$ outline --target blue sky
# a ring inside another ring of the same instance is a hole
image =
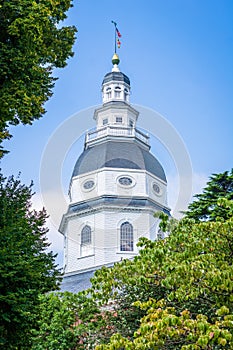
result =
[[[33,179],[35,191],[39,192],[39,176],[41,157],[46,144],[56,128],[70,116],[81,110],[101,103],[101,83],[104,75],[111,70],[111,59],[114,49],[114,30],[110,20],[115,20],[122,35],[119,55],[121,60],[120,69],[130,77],[132,90],[131,103],[142,105],[157,111],[170,122],[182,138],[190,155],[196,181],[203,185],[203,181],[212,173],[216,173],[232,169],[233,129],[233,2],[229,0],[148,0],[144,1],[130,0],[106,1],[74,0],[74,7],[69,11],[67,23],[78,27],[77,39],[74,48],[75,56],[68,61],[68,65],[64,70],[55,70],[54,75],[59,77],[52,98],[46,105],[47,112],[44,117],[37,121],[31,126],[18,126],[12,129],[13,137],[5,146],[11,151],[2,161],[1,167],[6,175],[21,173],[22,182],[28,183]],[[82,149],[79,144],[64,163],[65,167],[63,179],[63,183],[66,192],[74,163]],[[80,126],[86,122],[80,119]],[[54,151],[54,157],[58,156]]]

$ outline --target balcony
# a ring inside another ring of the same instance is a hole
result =
[[[134,138],[140,141],[146,145],[149,146],[149,136],[145,134],[139,130],[133,127],[114,126],[108,125],[107,126],[87,132],[86,136],[85,143],[86,146],[101,140],[102,138],[109,137],[117,137],[121,138],[122,137],[132,139]]]

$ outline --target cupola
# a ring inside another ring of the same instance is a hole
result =
[[[119,57],[115,52],[112,58],[112,65],[113,63],[112,71],[106,74],[103,80],[102,85],[102,94],[103,104],[105,104],[114,101],[124,102],[129,103],[130,87],[130,81],[129,79],[124,73],[120,72],[119,65],[120,61]]]

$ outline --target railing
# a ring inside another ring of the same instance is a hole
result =
[[[148,146],[149,144],[149,137],[150,139],[149,135],[144,134],[144,133],[137,129],[135,129],[135,137],[139,139],[143,142],[147,144]]]
[[[119,136],[119,137],[123,136],[130,137],[134,137],[146,144],[149,145],[149,136],[145,134],[139,130],[135,128],[131,127],[113,126],[108,125],[101,128],[91,131],[86,134],[86,138],[85,143],[90,143],[95,140],[108,136]]]

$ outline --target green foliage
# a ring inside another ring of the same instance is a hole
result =
[[[187,217],[194,219],[197,223],[197,221],[202,220],[215,221],[216,219],[221,220],[227,220],[231,215],[229,208],[222,206],[217,203],[220,198],[224,198],[229,200],[233,200],[233,168],[230,172],[226,171],[222,173],[218,174],[214,174],[210,177],[210,181],[207,184],[202,193],[195,196],[196,200],[188,206],[188,211],[185,213]]]
[[[106,303],[110,300],[115,300],[114,310],[116,317],[110,322],[115,328],[115,332],[108,345],[99,345],[96,349],[220,349],[225,348],[230,350],[233,346],[233,282],[232,278],[233,274],[232,258],[233,254],[233,216],[227,221],[206,222],[196,223],[192,220],[186,218],[174,225],[170,236],[164,240],[152,242],[144,238],[138,243],[141,248],[139,255],[133,261],[126,260],[117,264],[111,269],[105,269],[97,271],[92,281],[92,293],[99,303]],[[221,200],[217,205],[232,213],[233,201]],[[167,221],[163,220],[164,230]],[[131,312],[133,317],[129,317]]]
[[[111,337],[110,345],[100,345],[96,347],[96,350],[139,349],[180,349],[184,350],[215,349],[232,348],[233,344],[233,335],[232,337],[233,325],[232,323],[233,317],[227,315],[219,319],[213,324],[209,323],[206,316],[202,315],[199,315],[195,318],[193,318],[188,310],[184,310],[178,316],[173,308],[161,308],[154,300],[150,300],[146,303],[142,304],[138,303],[139,306],[148,309],[147,315],[142,319],[140,327],[135,333],[134,340],[130,341],[129,339],[125,338],[118,334]]]
[[[32,350],[66,350],[85,349],[95,344],[102,327],[104,330],[107,326],[105,319],[102,316],[94,301],[89,298],[82,293],[76,294],[66,292],[64,293],[53,293],[42,296],[38,316],[38,327],[32,331],[34,335]]]
[[[73,55],[72,50],[72,46],[74,42],[76,29],[73,27],[59,25],[60,21],[66,20],[66,12],[71,6],[71,0],[65,0],[61,1],[57,0],[2,0],[0,3],[0,110],[0,142],[5,139],[10,137],[8,129],[8,125],[16,125],[20,123],[27,124],[32,124],[33,120],[41,117],[45,112],[43,105],[49,98],[52,94],[52,88],[56,79],[52,76],[52,71],[54,67],[60,68],[65,66],[67,58]]]
[[[46,239],[47,228],[44,226],[47,216],[44,210],[37,212],[31,209],[32,186],[28,187],[21,184],[19,179],[15,179],[12,177],[7,180],[0,174],[0,285],[0,348],[9,349],[29,349],[31,327],[35,324],[37,316],[38,298],[39,294],[57,289],[57,285],[59,274],[54,261],[55,256],[48,250],[49,245]]]
[[[49,295],[42,298],[38,327],[34,331],[33,350],[77,349],[118,350],[128,349],[193,350],[220,350],[233,348],[233,201],[220,195],[216,200],[214,212],[223,211],[228,219],[222,220],[216,214],[216,221],[210,220],[196,222],[193,218],[186,217],[178,222],[164,215],[160,216],[161,221],[160,228],[164,231],[170,231],[169,237],[153,242],[143,237],[138,244],[140,254],[131,260],[126,259],[116,264],[111,268],[104,267],[96,271],[92,281],[92,287],[88,290],[75,296],[68,294]]]

